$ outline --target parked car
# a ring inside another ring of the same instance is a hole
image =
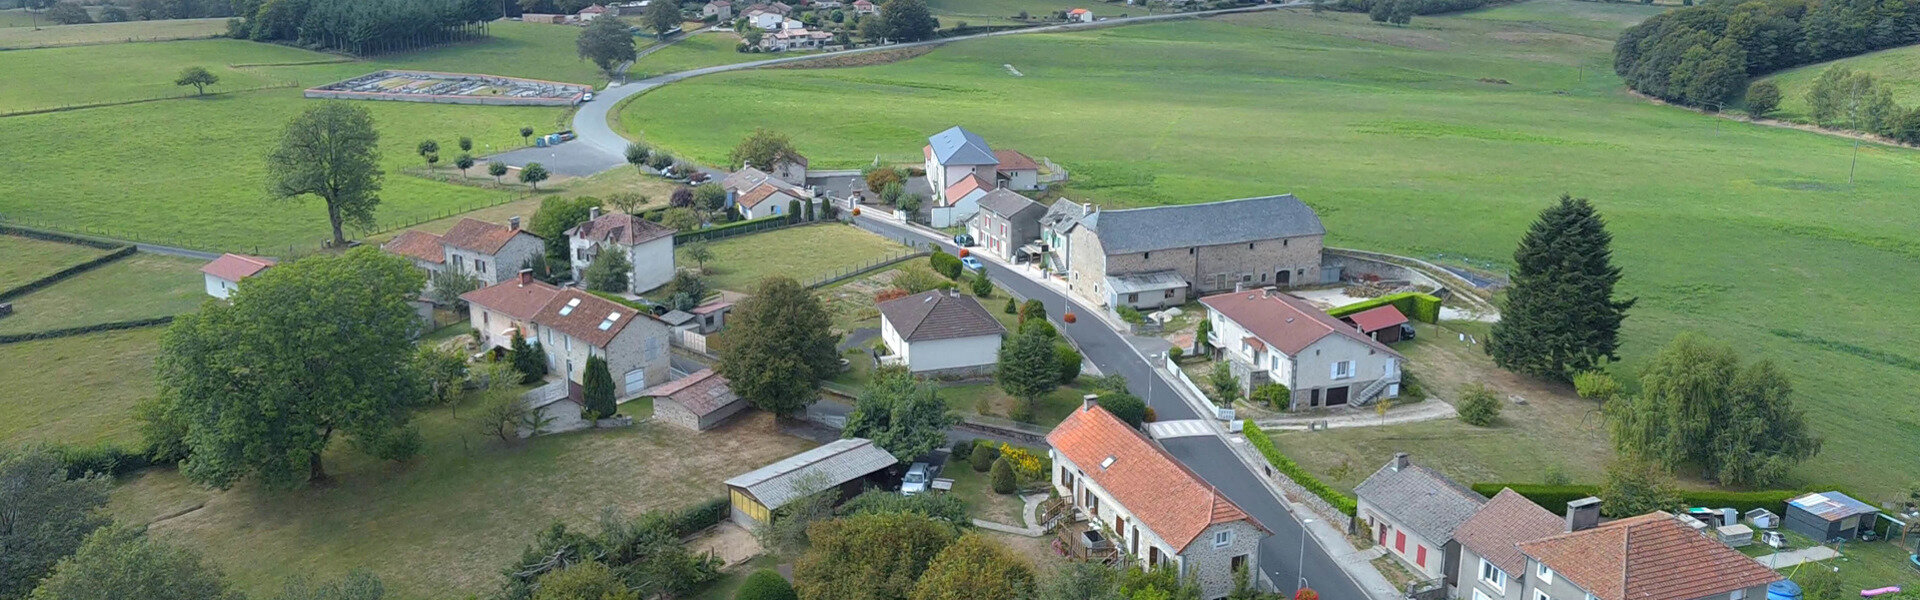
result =
[[[970,247],[975,245],[975,240],[968,234],[962,233],[954,236],[953,241],[956,246],[961,247]]]
[[[591,102],[595,97],[594,93],[590,92],[586,92],[583,96],[581,102],[583,103],[587,102]]]
[[[961,263],[967,268],[971,270],[978,271],[984,270],[984,265],[977,257],[971,256],[965,256],[960,259]]]
[[[902,481],[901,494],[909,496],[927,491],[930,479],[929,464],[922,462],[912,464]]]

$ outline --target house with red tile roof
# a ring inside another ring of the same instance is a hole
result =
[[[1404,357],[1386,345],[1300,299],[1271,287],[1206,296],[1199,301],[1207,308],[1211,328],[1208,339],[1200,341],[1209,355],[1228,362],[1245,393],[1269,383],[1285,385],[1292,393],[1290,409],[1362,405],[1398,396]]]
[[[726,378],[709,368],[690,374],[685,377],[643,391],[640,395],[654,398],[654,418],[659,421],[676,425],[697,431],[706,431],[745,409],[749,403],[732,391]]]
[[[1200,584],[1202,598],[1219,598],[1230,592],[1236,569],[1258,574],[1258,546],[1272,532],[1136,429],[1089,400],[1047,434],[1054,471],[1050,477],[1055,490],[1100,531],[1115,548],[1144,566],[1166,565]]]
[[[980,200],[998,188],[993,182],[975,173],[968,173],[954,181],[932,200],[930,208],[930,224],[936,227],[946,227],[960,225],[978,213]]]
[[[460,297],[470,304],[470,325],[480,333],[482,346],[503,352],[511,347],[511,337],[517,332],[530,344],[538,343],[545,355],[550,372],[574,384],[584,385],[582,378],[588,357],[604,358],[615,381],[616,398],[633,398],[646,388],[667,382],[670,376],[668,353],[668,327],[652,315],[574,288],[558,288],[534,279],[530,271],[521,271],[515,279],[471,291]]]
[[[997,365],[998,351],[1007,330],[976,299],[953,290],[933,290],[878,303],[882,321],[882,339],[893,354],[882,361],[904,365],[917,374],[965,374],[991,371]]]
[[[1040,165],[1030,157],[1016,150],[1008,149],[993,150],[993,154],[998,161],[995,170],[996,184],[1000,187],[1014,190],[1025,191],[1040,189],[1038,174]]]
[[[241,281],[277,264],[273,259],[236,254],[226,253],[202,267],[206,293],[215,298],[226,300],[238,286]]]
[[[615,252],[624,254],[630,265],[628,276],[629,291],[636,294],[646,293],[667,284],[676,272],[673,252],[675,230],[637,216],[618,212],[602,214],[598,206],[590,209],[589,220],[565,232],[569,240],[572,274],[574,281],[583,281],[583,271],[604,252]]]
[[[1084,8],[1074,8],[1067,12],[1068,21],[1087,22],[1093,22],[1095,19],[1091,11]]]
[[[404,231],[380,246],[383,250],[408,258],[418,267],[428,272],[430,288],[432,275],[449,269],[472,274],[485,286],[512,280],[520,268],[530,259],[544,251],[544,240],[521,228],[520,218],[515,216],[504,225],[464,217],[446,232],[439,235],[417,230]]]
[[[748,219],[785,214],[793,201],[797,200],[803,203],[818,202],[811,191],[748,165],[729,175],[721,181],[722,188],[728,192],[730,205]]]
[[[878,8],[876,4],[868,0],[856,0],[850,4],[856,14],[878,14]]]

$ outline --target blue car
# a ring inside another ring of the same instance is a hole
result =
[[[960,259],[961,263],[968,269],[978,271],[984,270],[984,266],[983,263],[973,256],[967,256]]]

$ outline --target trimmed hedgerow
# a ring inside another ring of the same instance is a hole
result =
[[[1335,308],[1327,311],[1329,315],[1337,318],[1347,316],[1384,305],[1393,305],[1404,315],[1413,320],[1430,323],[1437,323],[1442,299],[1431,295],[1417,292],[1404,292],[1396,294],[1391,294]]]
[[[1243,428],[1244,435],[1251,444],[1262,453],[1273,467],[1309,491],[1320,497],[1338,510],[1350,516],[1355,515],[1357,508],[1355,499],[1334,489],[1314,476],[1288,457],[1281,453],[1266,434],[1250,424]]]

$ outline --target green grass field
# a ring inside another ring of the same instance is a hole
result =
[[[105,255],[108,251],[86,246],[62,243],[11,235],[0,234],[0,257],[5,257],[0,263],[0,290],[6,290],[47,276],[66,268]]]
[[[22,81],[59,82],[72,77],[82,77],[86,85],[38,85],[10,86],[0,90],[0,113],[82,104],[194,95],[194,88],[174,85],[175,76],[186,66],[203,66],[221,79],[208,92],[246,89],[294,82],[294,78],[277,68],[234,68],[228,65],[239,64],[326,60],[334,58],[291,47],[231,40],[193,40],[162,43],[142,43],[10,52],[0,58],[11,74]]]
[[[1090,8],[1097,16],[1110,17],[1125,13],[1140,15],[1146,12],[1143,7],[1130,7],[1119,4],[1076,2],[1072,0],[930,0],[927,4],[929,9],[938,20],[942,28],[951,28],[964,21],[971,25],[996,25],[1018,23],[1015,17],[1022,11],[1027,11],[1032,18],[1045,18],[1057,11],[1081,7]]]
[[[195,311],[206,299],[203,274],[198,270],[206,261],[145,253],[136,253],[13,300],[15,314],[0,320],[0,333],[23,333],[180,314]]]
[[[1920,332],[1882,325],[1915,312],[1906,299],[1920,274],[1920,246],[1908,239],[1920,209],[1909,201],[1920,153],[1877,146],[1860,151],[1858,184],[1846,186],[1850,140],[1743,124],[1643,102],[1627,95],[1610,69],[1611,37],[1562,32],[1618,18],[1622,5],[1537,0],[1465,16],[1420,18],[1409,28],[1379,26],[1358,15],[1285,12],[1060,34],[1013,36],[952,44],[912,61],[852,69],[744,72],[703,77],[648,93],[622,111],[624,125],[677,154],[714,164],[756,126],[787,133],[818,167],[852,167],[874,159],[918,164],[925,136],[957,123],[996,144],[1060,162],[1074,177],[1060,194],[1109,206],[1158,205],[1293,192],[1318,209],[1334,244],[1431,257],[1508,264],[1514,244],[1537,212],[1563,191],[1594,199],[1613,226],[1616,259],[1626,270],[1621,292],[1641,299],[1627,322],[1620,374],[1630,377],[1649,355],[1681,330],[1698,330],[1780,363],[1790,372],[1827,450],[1797,472],[1801,479],[1843,485],[1877,498],[1902,489],[1883,472],[1920,473],[1920,407],[1905,400],[1920,379],[1913,354]]]
[[[776,231],[737,236],[716,240],[709,245],[713,258],[706,263],[708,283],[714,288],[748,292],[763,278],[776,275],[790,277],[804,284],[893,255],[905,253],[906,248],[885,238],[848,225],[822,224],[789,228]],[[675,259],[679,265],[692,267],[695,263],[683,254]]]
[[[1764,78],[1777,84],[1781,92],[1780,108],[1771,117],[1800,122],[1810,121],[1806,96],[1816,78],[1830,66],[1840,65],[1856,71],[1870,73],[1877,82],[1892,90],[1896,103],[1909,108],[1920,103],[1920,46],[1905,46],[1787,70]]]
[[[788,55],[784,54],[775,55],[744,53],[735,50],[741,38],[730,32],[698,32],[637,60],[629,70],[629,78],[638,79],[698,68],[767,59]]]
[[[30,27],[29,17],[16,10],[0,11],[0,49],[12,49],[95,44],[107,44],[205,38],[223,35],[227,30],[226,19],[221,18],[139,21],[69,25],[49,25],[43,15],[38,29]]]
[[[0,440],[7,444],[32,443],[86,444],[110,442],[136,449],[141,444],[133,411],[134,404],[155,394],[154,361],[164,326],[0,345],[0,381],[7,382],[7,394],[0,401]]]
[[[607,80],[591,62],[578,57],[576,42],[581,29],[577,27],[527,23],[512,21],[496,21],[489,25],[490,39],[484,42],[458,45],[399,55],[377,57],[377,62],[396,67],[428,70],[479,73],[602,86]],[[638,38],[636,44],[644,48],[648,40]]]

